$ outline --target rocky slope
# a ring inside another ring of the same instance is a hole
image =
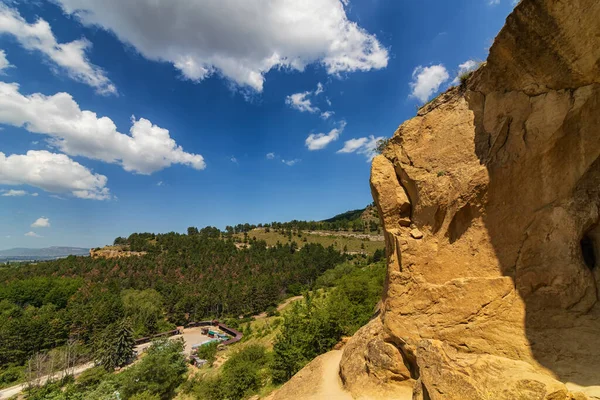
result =
[[[492,46],[487,62],[461,87],[451,89],[419,111],[416,117],[400,125],[383,154],[373,160],[371,179],[372,193],[383,221],[388,259],[388,272],[381,315],[355,335],[345,349],[339,370],[346,387],[358,398],[376,387],[391,394],[412,387],[414,399],[573,399],[600,398],[600,151],[600,1],[522,0],[510,16]]]

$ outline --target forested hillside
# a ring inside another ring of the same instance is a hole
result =
[[[295,242],[268,247],[264,242],[251,240],[249,248],[238,250],[232,240],[222,238],[218,229],[208,228],[185,235],[175,233],[161,234],[134,234],[127,238],[117,240],[124,246],[147,252],[145,256],[110,259],[72,256],[61,260],[17,267],[3,267],[0,271],[0,367],[0,379],[10,381],[9,377],[1,378],[7,367],[23,365],[28,358],[38,352],[65,345],[69,339],[76,340],[87,352],[120,321],[127,319],[136,337],[145,336],[191,321],[216,317],[221,318],[258,313],[274,305],[287,296],[298,294],[313,287],[317,277],[346,258],[339,251],[316,244],[308,244],[299,249]]]

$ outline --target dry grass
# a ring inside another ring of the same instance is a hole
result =
[[[385,248],[385,243],[381,240],[367,240],[358,238],[343,236],[332,231],[331,234],[326,236],[302,233],[300,237],[295,234],[292,235],[292,241],[295,241],[301,248],[305,243],[315,243],[320,244],[326,247],[333,245],[335,249],[342,251],[346,245],[347,252],[356,253],[363,252],[366,254],[373,254],[375,250]],[[264,240],[268,246],[276,245],[278,242],[282,244],[289,243],[289,237],[285,235],[276,232],[272,230],[268,232],[261,228],[258,228],[247,233],[249,239],[255,238],[258,240]],[[234,235],[239,239],[243,239],[243,233]],[[306,237],[306,242],[304,240]]]

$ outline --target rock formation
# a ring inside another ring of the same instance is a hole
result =
[[[382,154],[372,161],[371,187],[385,231],[388,271],[380,316],[359,331],[346,346],[339,370],[345,386],[358,397],[376,388],[392,396],[410,387],[415,399],[573,399],[600,398],[600,142],[600,3],[596,0],[523,0],[518,4],[492,45],[488,59],[462,86],[451,89],[418,111],[417,116],[401,125]]]

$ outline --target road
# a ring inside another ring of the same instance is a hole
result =
[[[26,388],[27,384],[25,383],[19,385],[0,390],[0,399],[6,399],[18,394]],[[86,370],[93,367],[95,365],[92,363],[88,363],[75,367],[73,370],[73,375],[77,376]],[[51,378],[57,379],[61,377],[63,372],[62,371],[52,375],[44,376],[40,378],[40,384],[44,384]]]
[[[182,335],[178,335],[170,337],[170,339],[184,338],[185,342],[185,348],[184,352],[186,356],[191,355],[192,345],[205,341],[210,337],[201,334],[199,326],[194,328],[186,328]],[[0,399],[6,399],[18,394],[26,388],[26,384],[21,384],[0,390]],[[77,376],[86,370],[93,367],[94,363],[88,363],[75,367],[73,370],[73,375]],[[50,375],[44,376],[40,378],[40,384],[44,384],[51,378],[58,378],[63,375],[63,371]],[[135,347],[135,350],[140,354],[149,347],[152,343],[146,343]]]

